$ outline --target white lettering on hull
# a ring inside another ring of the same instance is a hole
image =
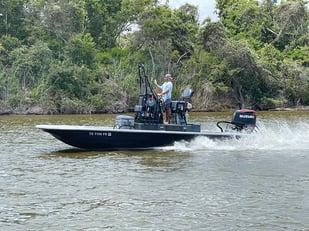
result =
[[[111,132],[89,132],[89,135],[92,136],[108,136],[108,137],[112,136]]]

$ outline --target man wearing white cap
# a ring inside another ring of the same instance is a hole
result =
[[[158,93],[158,96],[162,96],[162,97],[164,101],[164,107],[165,113],[164,124],[169,124],[170,122],[171,113],[172,101],[172,92],[173,86],[172,81],[171,83],[172,78],[171,74],[166,74],[164,77],[164,82],[161,86],[157,83],[156,79],[154,82],[158,89],[162,90],[160,91],[162,92]]]

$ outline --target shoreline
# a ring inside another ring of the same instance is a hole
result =
[[[88,114],[111,114],[128,113],[133,111],[129,111],[131,110],[115,112],[111,111],[98,111],[90,112],[86,110],[84,111],[81,110],[77,111],[71,110],[64,113],[61,113],[49,110],[44,109],[38,106],[31,106],[33,107],[19,108],[15,109],[7,108],[0,108],[0,116],[5,115],[66,115],[83,114],[87,115]],[[309,111],[309,106],[298,106],[296,107],[285,107],[287,108],[282,107],[265,110],[258,110],[261,111]],[[231,110],[232,109],[226,110],[213,110],[209,109],[205,110],[198,109],[194,110],[190,110],[193,112],[230,112]]]

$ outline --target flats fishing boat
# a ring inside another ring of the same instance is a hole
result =
[[[207,137],[211,139],[229,139],[238,138],[253,131],[256,126],[256,114],[255,110],[241,109],[235,111],[231,121],[218,121],[217,125],[220,131],[212,131],[201,130],[201,125],[197,123],[189,123],[187,114],[192,106],[190,102],[193,94],[192,90],[188,88],[183,91],[180,100],[172,101],[172,112],[170,120],[170,124],[163,124],[163,101],[161,97],[156,94],[147,76],[143,65],[138,65],[139,84],[140,92],[138,102],[134,110],[136,116],[121,115],[117,115],[115,119],[115,125],[111,127],[97,126],[54,125],[37,125],[36,127],[50,134],[59,140],[67,144],[81,149],[100,150],[142,149],[148,149],[171,145],[176,141],[189,141],[200,136]],[[226,124],[224,129],[221,125]]]

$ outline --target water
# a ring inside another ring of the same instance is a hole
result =
[[[82,124],[113,125],[113,115],[52,116],[0,116],[0,224],[1,230],[227,230],[309,230],[309,112],[259,112],[258,117],[259,132],[247,138],[231,141],[212,141],[205,138],[199,138],[190,142],[177,142],[172,146],[145,151],[81,151],[64,144],[34,127],[37,124]],[[203,128],[211,130],[219,130],[215,126],[216,121],[230,119],[230,114],[222,113],[196,113],[190,116],[190,120],[203,122]]]

